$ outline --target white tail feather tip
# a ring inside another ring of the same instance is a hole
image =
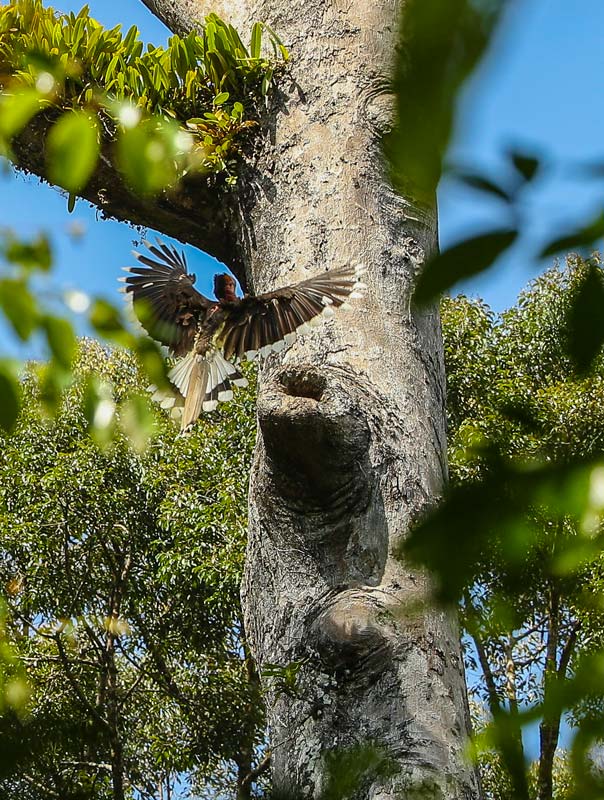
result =
[[[218,400],[221,401],[231,401],[233,398],[233,391],[229,389],[230,390],[224,390],[219,392],[218,395]]]
[[[218,405],[218,401],[214,400],[209,400],[211,401],[204,401],[202,404],[202,410],[206,412],[214,411],[217,407]]]
[[[321,320],[320,316],[314,316],[309,322],[310,327],[313,328],[319,327],[321,324]]]

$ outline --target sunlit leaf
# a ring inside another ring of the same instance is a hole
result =
[[[25,89],[14,94],[3,94],[0,98],[0,136],[4,137],[9,140],[22,130],[29,121],[40,109],[40,96],[37,90],[33,89]]]
[[[45,414],[54,418],[60,407],[64,390],[73,382],[73,375],[70,369],[66,369],[59,363],[54,358],[40,366],[38,377],[39,385],[38,397],[42,408]]]
[[[128,335],[124,327],[120,313],[112,304],[101,298],[96,298],[92,304],[89,316],[90,322],[94,329],[101,335],[118,342],[129,343]]]
[[[80,192],[87,184],[95,169],[100,150],[98,121],[95,115],[82,111],[65,113],[52,128],[47,138],[46,151],[49,177],[52,181],[73,194]]]
[[[427,303],[460,280],[477,274],[487,269],[507,249],[511,246],[517,237],[517,230],[501,230],[478,236],[460,243],[443,252],[427,263],[418,280],[415,293],[415,300],[419,303]]]
[[[261,47],[262,31],[262,27],[260,23],[256,22],[252,28],[250,51],[250,57],[256,59],[260,57]]]
[[[169,386],[166,361],[158,345],[148,337],[140,337],[133,343],[132,348],[145,372],[148,377],[150,382],[158,386]]]
[[[112,385],[107,381],[98,379],[91,376],[86,383],[84,395],[83,409],[91,437],[101,446],[106,447],[112,442],[115,429],[115,417],[116,407]]]
[[[118,141],[118,157],[120,167],[132,188],[144,195],[153,195],[174,184],[178,177],[177,159],[179,154],[177,141],[178,127],[167,124],[159,125],[153,121],[149,120],[133,128],[124,131]]]

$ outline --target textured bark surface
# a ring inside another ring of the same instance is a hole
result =
[[[288,796],[318,797],[328,786],[325,752],[370,742],[382,747],[395,767],[387,774],[368,776],[357,792],[361,797],[412,797],[474,798],[479,795],[475,774],[462,757],[468,726],[463,669],[455,619],[423,607],[428,580],[391,555],[413,521],[435,502],[445,481],[444,380],[438,315],[413,309],[409,298],[416,270],[437,245],[435,210],[418,208],[393,193],[386,182],[378,141],[388,123],[390,103],[384,89],[397,38],[399,0],[212,0],[144,0],[173,29],[185,32],[194,20],[213,10],[244,31],[256,20],[269,22],[293,53],[290,78],[282,82],[280,96],[268,115],[266,139],[239,192],[242,226],[238,234],[254,290],[265,290],[350,261],[368,264],[369,296],[360,308],[318,329],[282,357],[273,356],[265,368],[258,406],[260,431],[250,489],[250,534],[243,597],[248,638],[259,665],[300,663],[296,693],[268,692],[274,790]]]
[[[234,208],[222,213],[203,240],[208,217],[205,207],[176,235],[215,253],[230,251],[230,263],[237,268],[244,264],[254,291],[273,288],[349,262],[367,264],[368,297],[348,316],[343,314],[298,341],[285,355],[272,355],[264,369],[258,406],[259,436],[251,481],[249,550],[242,594],[249,644],[261,670],[266,664],[300,664],[296,688],[287,693],[267,679],[273,781],[276,792],[291,797],[318,797],[328,786],[325,752],[371,742],[390,758],[390,770],[368,775],[356,793],[363,798],[477,798],[479,793],[475,773],[462,757],[469,722],[456,620],[421,604],[429,590],[427,578],[392,556],[412,523],[436,501],[446,480],[443,366],[438,314],[415,309],[410,301],[414,276],[437,242],[435,209],[419,208],[392,192],[385,178],[378,140],[389,122],[390,99],[384,89],[396,42],[400,0],[146,0],[145,4],[173,30],[184,34],[213,10],[245,32],[256,19],[270,23],[292,51],[292,66],[266,116],[263,139],[241,178]],[[173,234],[173,223],[156,225]]]

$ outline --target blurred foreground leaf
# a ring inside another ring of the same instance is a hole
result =
[[[604,343],[604,282],[602,272],[595,263],[591,262],[581,280],[579,288],[572,300],[568,318],[568,338],[569,354],[573,360],[579,373],[585,373],[590,369],[601,350]]]
[[[14,428],[20,410],[21,402],[21,393],[18,380],[15,375],[14,366],[5,361],[0,361],[0,425],[5,431],[9,432]]]
[[[48,344],[51,354],[61,368],[66,370],[70,369],[71,365],[76,349],[76,338],[72,326],[66,319],[51,315],[45,315],[42,320],[42,326],[46,334]]]
[[[20,90],[13,94],[3,94],[0,98],[0,137],[8,141],[22,130],[29,121],[40,109],[40,95],[34,88]]]
[[[83,190],[94,171],[100,151],[99,136],[99,125],[96,117],[84,111],[64,113],[53,126],[47,138],[46,151],[49,179],[74,195]]]
[[[570,233],[555,239],[543,248],[539,254],[539,258],[544,258],[561,253],[566,253],[570,251],[582,250],[592,247],[596,241],[604,236],[604,213],[595,218],[592,222]]]
[[[39,269],[43,271],[47,271],[51,268],[52,258],[50,243],[47,236],[42,234],[28,241],[16,237],[9,232],[4,237],[2,249],[3,256],[9,262],[23,267],[27,269]]]
[[[414,298],[420,304],[431,302],[441,293],[462,279],[477,274],[486,269],[514,242],[518,235],[516,230],[500,230],[477,236],[453,246],[428,262],[422,271],[417,282]]]
[[[473,3],[468,0],[410,0],[405,6],[401,24],[401,45],[395,71],[394,86],[397,119],[394,129],[384,138],[384,150],[390,165],[392,183],[400,193],[422,203],[432,204],[442,168],[442,159],[451,134],[459,88],[476,66],[486,49],[504,3]]]
[[[118,158],[121,169],[131,187],[137,192],[143,195],[153,195],[174,184],[178,177],[178,164],[180,153],[178,147],[178,138],[181,134],[177,125],[166,121],[148,120],[133,128],[125,130],[118,141]]]

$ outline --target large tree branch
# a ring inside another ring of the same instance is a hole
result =
[[[173,32],[182,35],[186,35],[192,30],[197,28],[207,14],[214,12],[244,32],[241,24],[253,3],[239,1],[235,3],[230,0],[172,0],[168,3],[163,0],[141,0],[148,9]],[[262,3],[257,1],[258,12],[260,21],[267,21],[261,11]]]
[[[236,193],[221,187],[219,179],[208,179],[201,175],[186,179],[173,189],[162,193],[154,198],[144,198],[129,190],[115,164],[113,142],[105,140],[97,169],[81,196],[98,207],[103,217],[126,221],[134,225],[153,228],[179,240],[196,246],[228,264],[240,279],[242,272],[242,260],[236,246],[236,239],[232,234],[232,221],[237,203]],[[47,180],[47,172],[43,142],[58,113],[46,112],[36,116],[23,132],[13,143],[16,167]]]
[[[194,26],[196,19],[199,19],[199,3],[194,0],[172,0],[171,4],[166,4],[164,0],[141,0],[148,9],[173,32],[183,36],[189,33]]]

